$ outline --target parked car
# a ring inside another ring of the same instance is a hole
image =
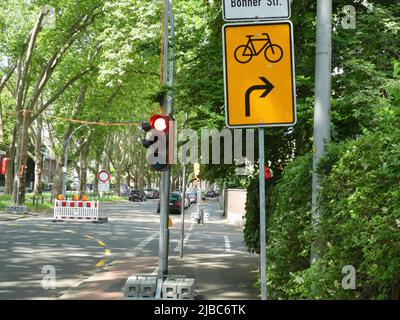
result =
[[[205,196],[209,198],[213,198],[217,197],[217,193],[214,191],[208,191]]]
[[[120,195],[124,197],[129,197],[130,193],[132,189],[126,184],[121,184],[120,189]]]
[[[132,190],[129,196],[129,200],[132,201],[146,201],[146,196],[143,191],[135,189],[133,190]]]
[[[190,192],[188,192],[187,195],[189,198],[191,203],[197,203],[197,193],[194,191]]]
[[[169,196],[169,212],[172,214],[180,214],[181,212],[182,201],[182,197],[180,193],[176,192],[171,192]],[[157,213],[160,213],[160,201],[158,201]]]
[[[186,195],[185,196],[185,209],[187,209],[191,206],[191,202],[190,198]]]
[[[146,188],[148,189],[144,189],[144,192],[147,198],[150,199],[156,199],[158,198],[158,194],[157,190],[150,188]]]

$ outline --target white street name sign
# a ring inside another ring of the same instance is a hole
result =
[[[223,0],[223,17],[225,21],[259,20],[274,19],[290,19],[290,0]]]
[[[101,192],[109,192],[110,190],[110,183],[108,182],[101,182],[99,181],[98,187],[98,191]]]

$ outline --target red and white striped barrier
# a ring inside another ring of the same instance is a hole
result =
[[[56,200],[54,207],[54,220],[70,220],[93,221],[98,221],[99,219],[98,211],[99,207],[99,203],[95,201],[74,201],[60,200]]]

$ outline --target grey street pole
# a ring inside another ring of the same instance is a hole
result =
[[[183,175],[182,186],[182,199],[183,204],[181,206],[181,227],[180,246],[180,255],[181,259],[183,257],[184,235],[184,229],[185,217],[184,212],[185,208],[184,204],[185,200],[186,188],[186,164],[183,164],[182,175]]]
[[[267,300],[266,274],[266,223],[265,200],[265,161],[264,138],[264,128],[259,128],[259,186],[260,208],[260,260],[261,267],[260,271],[261,275],[261,300]]]
[[[73,130],[69,137],[68,138],[65,143],[65,150],[64,161],[64,165],[62,169],[62,194],[65,200],[66,196],[66,182],[67,176],[68,156],[68,150],[70,142],[77,131],[86,126],[88,126],[85,124],[80,126],[79,126]]]
[[[312,184],[312,229],[316,231],[320,215],[320,209],[317,204],[320,185],[320,178],[316,171],[321,158],[326,153],[325,146],[330,140],[331,133],[330,129],[331,87],[331,67],[332,45],[332,0],[317,0],[317,22],[316,55],[315,88],[314,125],[313,167]],[[312,264],[319,259],[315,244],[313,243],[311,249],[311,255],[310,259]]]
[[[174,30],[174,20],[172,10],[172,5],[170,0],[163,0],[164,8],[164,14],[163,18],[164,22],[163,27],[163,70],[162,80],[163,90],[165,90],[168,85],[168,93],[164,95],[163,106],[163,112],[167,114],[172,120],[173,112],[173,99],[171,89],[173,87],[174,75],[174,54],[173,50]],[[161,294],[161,288],[164,278],[168,273],[169,231],[168,225],[169,215],[169,203],[170,181],[170,170],[161,172],[160,187],[160,231],[159,250],[158,283],[156,295],[159,298]],[[169,37],[172,43],[169,48]],[[171,29],[168,28],[169,24],[171,25]],[[170,63],[168,68],[168,62]]]

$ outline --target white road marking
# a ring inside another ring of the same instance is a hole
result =
[[[31,268],[29,266],[25,266],[15,265],[5,265],[5,267],[18,268],[26,268],[24,269]]]
[[[225,249],[227,252],[231,252],[231,245],[229,239],[229,237],[228,236],[224,236],[225,244]]]
[[[151,274],[154,275],[156,275],[158,272],[158,267],[156,267]]]
[[[14,244],[28,245],[32,244],[29,242],[14,242]]]
[[[18,250],[13,250],[14,253],[20,253],[31,254],[35,252],[32,250],[20,250],[16,249]]]
[[[142,251],[146,245],[152,241],[157,235],[158,237],[158,232],[155,232],[140,242],[134,249],[136,251]]]
[[[183,244],[185,247],[187,243],[189,238],[190,237],[192,233],[188,233],[184,239]],[[175,249],[175,251],[180,251],[180,249],[181,241],[179,240],[177,245]]]
[[[7,252],[7,249],[0,249],[0,252]]]
[[[192,230],[195,224],[193,222],[189,229],[189,231],[193,231]]]

